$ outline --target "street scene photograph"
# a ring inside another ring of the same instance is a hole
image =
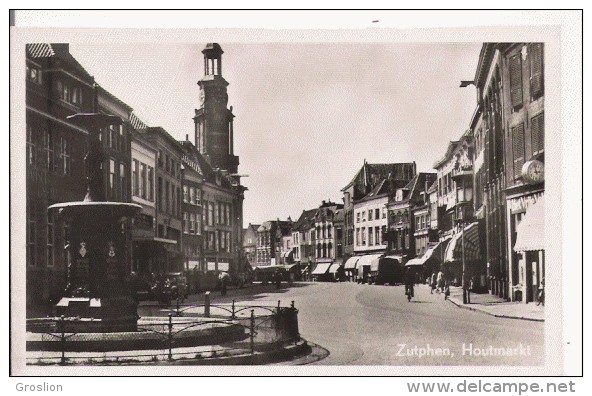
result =
[[[22,351],[11,352],[37,375],[98,368],[195,369],[202,373],[224,366],[258,366],[304,370],[309,376],[331,368],[345,375],[425,375],[457,369],[529,375],[544,373],[550,356],[548,327],[562,327],[562,318],[545,311],[559,303],[554,292],[546,299],[546,279],[559,284],[555,255],[546,254],[545,223],[552,191],[545,205],[546,95],[554,95],[546,78],[550,53],[545,41],[358,41],[328,42],[167,40],[167,31],[161,36],[148,32],[144,40],[83,40],[33,40],[10,50],[23,67],[23,143],[19,155],[23,218],[21,305],[24,315]]]

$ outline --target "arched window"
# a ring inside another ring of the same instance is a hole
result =
[[[325,243],[323,243],[323,257],[328,257],[327,254],[327,244]]]
[[[328,245],[328,253],[327,257],[333,257],[333,246],[331,242],[329,242]]]

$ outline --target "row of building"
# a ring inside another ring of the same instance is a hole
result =
[[[132,108],[99,85],[70,53],[68,44],[26,44],[26,242],[27,306],[44,305],[47,300],[63,292],[72,260],[66,249],[70,239],[69,226],[46,209],[54,203],[81,201],[86,192],[85,156],[89,147],[88,131],[69,122],[67,117],[77,113],[100,113],[118,116],[124,123],[102,129],[100,138],[104,155],[102,164],[105,196],[108,201],[131,202],[142,205],[142,212],[135,218],[122,220],[121,231],[125,239],[129,271],[147,279],[154,274],[191,270],[205,274],[225,271],[238,276],[243,270],[241,258],[244,188],[237,173],[239,160],[233,153],[233,120],[232,107],[228,108],[227,83],[221,73],[223,52],[219,44],[208,44],[202,52],[204,56],[204,77],[198,81],[200,96],[199,107],[189,114],[194,123],[194,137],[179,141],[161,127],[148,126],[137,117]]]
[[[297,221],[272,220],[259,225],[249,225],[244,235],[244,247],[250,263],[260,269],[286,264],[299,278],[303,273],[334,279],[341,270],[346,278],[361,277],[379,282],[392,281],[400,281],[403,266],[418,266],[425,277],[441,269],[452,283],[469,285],[475,291],[489,292],[510,300],[533,301],[545,278],[544,213],[544,49],[543,43],[485,43],[482,47],[474,80],[461,82],[461,86],[475,85],[477,93],[477,103],[468,128],[444,148],[442,158],[434,163],[434,173],[417,172],[415,163],[365,163],[342,190],[344,203],[323,202],[318,208],[304,210]]]

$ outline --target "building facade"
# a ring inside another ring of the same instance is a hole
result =
[[[256,265],[257,253],[257,229],[261,226],[258,224],[253,224],[249,223],[248,227],[243,231],[243,248],[245,256],[251,266]]]
[[[394,163],[370,164],[364,161],[364,164],[348,184],[342,189],[344,205],[344,257],[346,261],[355,254],[356,239],[355,232],[357,221],[355,217],[355,203],[359,200],[367,196],[379,183],[386,179],[390,181],[390,188],[402,187],[408,183],[416,174],[416,166],[415,162],[409,163]]]
[[[401,264],[413,258],[417,257],[416,246],[415,230],[416,225],[414,213],[418,206],[423,207],[425,204],[425,197],[428,188],[436,179],[436,174],[432,173],[419,173],[408,183],[403,187],[394,189],[394,193],[390,196],[387,204],[388,214],[388,253],[397,259]]]
[[[155,269],[154,258],[151,253],[157,243],[154,239],[156,235],[156,196],[155,192],[156,178],[156,162],[158,152],[157,148],[140,133],[132,128],[131,135],[131,158],[132,162],[130,172],[132,202],[142,206],[142,210],[135,218],[132,232],[133,246],[133,255],[132,270],[143,278],[149,278]],[[138,120],[134,124],[140,129],[147,128]]]
[[[150,253],[154,259],[153,266],[153,272],[159,274],[182,271],[184,267],[182,244],[182,177],[181,170],[183,150],[181,145],[165,130],[160,127],[149,127],[144,130],[139,131],[157,150],[155,176],[156,214],[155,223],[156,233],[153,246]]]
[[[505,46],[500,50],[501,54],[503,118],[508,126],[505,145],[505,159],[506,237],[506,243],[509,268],[509,281],[514,291],[511,296],[511,300],[520,300],[525,303],[536,301],[537,292],[544,282],[545,271],[544,224],[544,135],[544,43],[518,43]]]
[[[69,44],[27,44],[25,48],[26,64],[26,252],[26,280],[27,312],[34,308],[46,308],[49,301],[55,303],[66,287],[68,259],[65,248],[69,239],[69,228],[56,217],[53,211],[48,212],[47,207],[58,202],[82,201],[86,193],[84,157],[88,148],[88,131],[69,122],[67,117],[77,113],[92,113],[96,108],[94,80],[69,52]]]

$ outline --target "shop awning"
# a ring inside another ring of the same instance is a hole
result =
[[[423,256],[426,261],[432,258],[441,262],[444,260],[444,254],[449,243],[453,236],[448,236],[443,240],[435,245],[427,249]]]
[[[318,263],[316,267],[312,273],[310,274],[313,275],[321,275],[326,274],[329,269],[331,265],[331,263]]]
[[[481,259],[480,239],[478,223],[475,222],[465,227],[463,231],[456,233],[452,238],[446,250],[444,261],[447,262],[458,262],[462,261],[463,253],[463,243],[464,245],[464,257],[465,261],[476,261]]]
[[[408,261],[405,265],[406,267],[409,266],[420,266],[424,264],[426,260],[424,257],[424,256],[416,258],[415,258]]]
[[[382,255],[380,254],[367,254],[369,255],[364,255],[360,257],[359,261],[357,263],[356,268],[361,268],[364,266],[371,266],[373,260],[377,259]]]
[[[371,261],[370,266],[370,270],[371,272],[375,272],[378,271],[379,267],[380,256]]]
[[[391,259],[398,261],[400,263],[402,263],[405,256],[401,255],[387,255],[389,256],[385,256],[385,258],[390,259]]]
[[[517,235],[517,239],[513,250],[519,252],[524,251],[530,251],[545,250],[545,234],[544,225],[545,211],[544,196],[541,196],[534,204],[529,207],[516,229]]]
[[[350,257],[346,262],[344,268],[346,270],[352,270],[356,268],[356,264],[358,261],[360,257],[361,256],[352,256],[354,257]]]
[[[338,263],[333,263],[329,269],[329,273],[334,274],[336,273],[341,266],[342,265]]]

